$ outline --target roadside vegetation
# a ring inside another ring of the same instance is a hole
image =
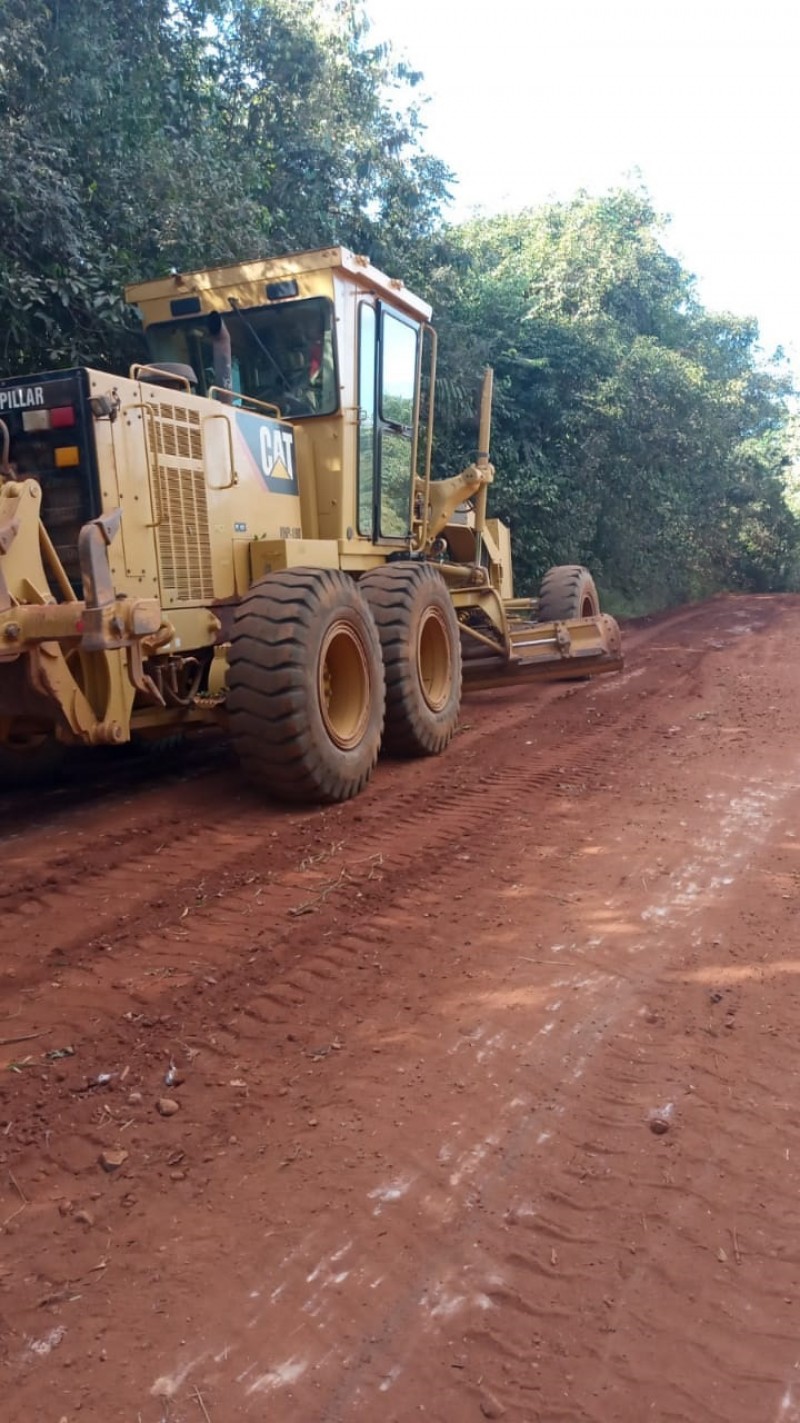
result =
[[[761,352],[756,322],[706,310],[698,299],[692,277],[666,249],[665,224],[644,190],[632,188],[454,226],[446,221],[451,175],[425,144],[421,76],[374,43],[355,0],[124,0],[101,11],[87,0],[0,0],[0,111],[4,134],[4,180],[0,194],[0,374],[17,374],[84,362],[123,370],[140,352],[138,333],[120,298],[123,283],[180,269],[339,242],[365,254],[432,300],[441,337],[436,461],[448,473],[474,455],[476,391],[484,364],[496,367],[496,392],[492,456],[501,473],[494,510],[511,522],[519,591],[534,591],[542,571],[553,562],[584,561],[595,571],[611,611],[638,612],[727,589],[778,590],[800,586],[800,521],[784,496],[798,438],[790,416],[792,384],[786,362]]]

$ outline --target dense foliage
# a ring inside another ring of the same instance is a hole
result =
[[[685,270],[665,249],[662,225],[644,194],[625,191],[447,229],[442,222],[450,176],[426,148],[415,74],[371,41],[358,0],[119,0],[101,10],[89,0],[0,0],[0,113],[4,134],[4,173],[0,193],[0,372],[11,374],[78,362],[122,367],[135,352],[136,336],[119,300],[123,283],[167,271],[337,241],[363,251],[430,297],[438,311],[442,355],[437,448],[443,474],[469,459],[475,441],[474,408],[480,369],[490,361],[497,371],[493,455],[498,471],[493,507],[512,521],[518,580],[530,589],[550,562],[585,560],[620,606],[650,607],[724,587],[778,588],[796,582],[799,525],[784,500],[787,377],[781,366],[761,360],[755,323],[704,311]]]
[[[502,476],[494,493],[494,507],[513,523],[516,569],[530,584],[551,563],[579,560],[589,563],[621,607],[656,606],[724,588],[780,588],[797,581],[799,525],[784,501],[788,376],[780,360],[767,365],[760,357],[755,322],[707,312],[695,297],[692,279],[664,247],[662,225],[645,195],[624,190],[597,200],[585,196],[512,217],[475,222],[451,234],[454,257],[438,279],[446,293],[443,388],[450,463],[464,457],[475,434],[463,420],[465,375],[476,380],[481,362],[488,359],[496,371],[496,419],[491,451]]]
[[[352,5],[303,0],[120,0],[99,11],[95,0],[0,0],[0,102],[5,170],[0,199],[0,367],[8,373],[84,359],[110,364],[120,355],[121,285],[139,277],[337,241],[399,262],[433,226],[446,193],[447,170],[420,145],[421,123],[412,95],[420,77],[368,43],[363,20]]]

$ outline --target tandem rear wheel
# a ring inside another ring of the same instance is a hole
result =
[[[279,799],[291,802],[342,802],[359,793],[370,778],[378,758],[384,725],[385,690],[380,641],[370,608],[353,580],[338,570],[293,569],[265,575],[252,586],[237,609],[229,658],[227,706],[233,743],[246,773],[258,787]]]
[[[462,682],[462,661],[459,626],[451,598],[440,572],[431,564],[398,561],[364,573],[358,584],[373,614],[380,639],[386,678],[386,723],[384,741],[387,751],[402,756],[437,755],[445,749],[456,731],[460,709]]]

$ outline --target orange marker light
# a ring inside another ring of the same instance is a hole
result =
[[[56,449],[54,452],[55,458],[55,466],[60,469],[74,467],[78,466],[80,462],[80,454],[79,447],[75,446],[65,446]]]

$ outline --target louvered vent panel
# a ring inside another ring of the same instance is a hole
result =
[[[154,420],[150,423],[151,467],[156,484],[156,507],[161,516],[157,531],[161,566],[163,595],[167,603],[197,603],[213,598],[212,566],[205,476],[202,461],[202,445],[199,413],[161,402],[155,409]]]

